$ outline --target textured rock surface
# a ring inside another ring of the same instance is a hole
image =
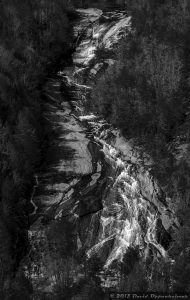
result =
[[[84,266],[88,260],[97,257],[101,263],[102,279],[105,286],[113,286],[117,283],[117,279],[111,280],[107,272],[113,270],[118,277],[118,266],[126,258],[132,260],[127,272],[131,270],[138,256],[145,260],[151,251],[153,257],[163,256],[165,260],[169,260],[167,249],[172,238],[171,234],[178,227],[178,223],[168,205],[168,200],[151,174],[151,161],[149,157],[142,158],[138,151],[134,149],[132,141],[126,141],[119,132],[97,116],[84,114],[83,102],[88,100],[88,94],[92,88],[81,83],[78,74],[84,74],[84,70],[88,69],[88,74],[95,76],[102,65],[93,64],[93,60],[96,55],[96,44],[97,38],[105,49],[113,46],[126,32],[130,19],[123,13],[105,15],[106,21],[103,25],[97,22],[102,14],[99,10],[80,11],[82,19],[75,32],[81,32],[78,38],[79,43],[73,58],[73,65],[60,73],[57,79],[49,80],[45,88],[49,102],[46,113],[47,118],[53,131],[53,139],[47,154],[46,166],[37,177],[37,184],[32,200],[34,210],[31,214],[31,223],[30,234],[33,257],[29,257],[29,264],[23,264],[25,273],[39,293],[46,293],[53,294],[58,283],[63,285],[70,282],[70,286],[80,281],[85,272]]]

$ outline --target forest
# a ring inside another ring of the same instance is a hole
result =
[[[113,1],[107,0],[72,0],[72,6],[73,4],[75,8],[84,8],[93,7],[98,8],[104,10],[117,9],[121,9],[126,7],[128,1],[126,0],[111,0]]]
[[[75,8],[87,8],[93,6],[104,10],[125,8],[132,17],[131,30],[112,54],[115,63],[102,72],[95,81],[86,110],[92,111],[105,119],[116,128],[120,129],[124,137],[133,140],[136,147],[150,156],[153,161],[152,175],[158,180],[166,193],[174,200],[181,227],[172,247],[171,254],[175,259],[175,263],[169,270],[166,264],[155,265],[151,289],[160,291],[164,287],[167,292],[173,284],[173,290],[179,292],[190,292],[190,283],[188,279],[190,270],[190,141],[190,2],[186,0],[153,0],[97,1],[29,0],[1,0],[0,6],[0,170],[0,299],[4,299],[5,295],[9,294],[8,300],[20,299],[10,295],[22,285],[26,284],[26,291],[30,290],[25,279],[13,280],[20,261],[29,250],[27,231],[30,225],[29,214],[32,208],[28,200],[31,196],[35,173],[43,163],[44,154],[50,141],[49,129],[43,114],[46,98],[42,87],[49,76],[56,73],[60,66],[65,67],[70,62],[74,41],[72,21],[78,17]],[[128,278],[128,285],[132,288],[148,289],[149,267],[138,263]],[[103,293],[100,287],[100,283],[92,272],[90,275],[91,281],[95,286],[93,293],[102,299]],[[99,268],[99,262],[92,260],[93,268]],[[122,274],[125,279],[125,267]],[[67,226],[66,221],[63,226]]]
[[[72,37],[72,30],[69,23],[73,16],[73,12],[65,2],[60,0],[46,1],[31,1],[29,0],[21,1],[4,0],[0,2],[0,245],[0,287],[1,293],[16,270],[19,261],[27,251],[27,230],[29,225],[28,214],[31,208],[28,203],[34,181],[33,179],[35,171],[42,162],[43,154],[48,141],[47,130],[42,113],[45,100],[46,100],[42,90],[42,84],[50,73],[55,72],[57,64],[61,60],[67,60],[68,53],[71,49]],[[3,299],[3,294],[0,293],[0,298]]]
[[[182,225],[180,233],[180,237],[176,237],[175,256],[181,253],[173,270],[174,290],[181,291],[190,291],[190,283],[187,279],[190,268],[190,254],[189,250],[190,242],[190,160],[190,104],[189,100],[190,88],[190,2],[185,0],[143,0],[127,1],[127,9],[132,16],[132,29],[127,38],[123,40],[113,57],[116,63],[108,68],[98,79],[91,95],[90,109],[101,114],[107,120],[116,127],[120,129],[125,137],[134,141],[137,148],[146,153],[152,158],[154,163],[152,173],[159,181],[165,191],[175,200],[177,213]]]

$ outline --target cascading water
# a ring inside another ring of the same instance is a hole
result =
[[[168,200],[161,192],[156,180],[152,178],[150,170],[151,161],[148,157],[145,164],[130,142],[123,138],[120,132],[112,127],[99,117],[92,114],[85,116],[84,102],[88,100],[88,96],[93,86],[86,86],[82,77],[87,76],[92,81],[103,67],[115,63],[111,58],[99,61],[96,56],[98,46],[107,50],[111,50],[130,29],[130,19],[125,12],[114,12],[103,14],[99,9],[79,10],[81,17],[81,21],[75,28],[75,32],[78,37],[78,43],[73,58],[73,65],[59,73],[59,79],[50,80],[47,85],[46,92],[50,100],[49,106],[46,115],[56,134],[47,156],[47,167],[38,176],[38,183],[31,201],[34,205],[34,211],[31,215],[32,219],[30,234],[33,255],[30,264],[23,263],[24,273],[31,281],[38,292],[44,294],[54,294],[56,287],[72,287],[85,277],[86,272],[85,268],[86,262],[94,257],[101,262],[100,276],[104,287],[116,286],[117,280],[107,280],[106,273],[113,271],[119,277],[119,266],[127,261],[129,265],[128,274],[132,269],[136,260],[162,257],[166,260],[170,259],[167,252],[172,231],[179,225],[173,214]]]
[[[157,241],[157,232],[156,228],[158,216],[157,211],[153,207],[151,212],[151,203],[144,199],[140,192],[140,188],[137,179],[134,178],[131,170],[133,166],[129,164],[125,164],[121,159],[117,157],[117,151],[112,147],[106,144],[103,149],[108,164],[112,166],[112,177],[110,177],[109,192],[103,200],[103,207],[100,224],[101,229],[98,236],[98,243],[88,250],[87,255],[90,256],[99,251],[104,246],[106,242],[112,239],[114,241],[113,246],[109,254],[105,263],[105,268],[109,268],[113,261],[122,261],[129,247],[138,247],[143,254],[146,253],[149,247],[154,247],[159,253],[161,255],[165,257],[167,256],[166,252],[162,246]]]
[[[100,221],[100,227],[96,242],[86,253],[89,258],[102,252],[101,250],[111,241],[113,241],[111,248],[104,263],[104,268],[108,269],[114,261],[122,262],[124,256],[127,252],[128,248],[138,248],[142,256],[148,256],[148,252],[155,250],[158,255],[167,259],[167,252],[157,239],[158,231],[157,225],[159,218],[165,216],[166,206],[165,208],[161,202],[158,209],[153,200],[152,204],[150,199],[145,199],[141,192],[139,181],[135,176],[135,172],[133,172],[134,164],[127,159],[127,162],[121,158],[122,149],[117,150],[117,137],[119,131],[110,129],[104,130],[106,121],[98,119],[93,114],[85,116],[83,110],[82,117],[80,113],[78,117],[81,122],[86,122],[94,136],[94,140],[101,144],[105,161],[110,167],[109,171],[110,175],[107,179],[106,192],[102,199],[103,209],[99,215]],[[99,42],[98,47],[102,47],[105,49],[110,49],[118,42],[120,38],[127,34],[130,28],[130,17],[126,16],[125,12],[114,14],[118,21],[110,21],[108,26],[95,22],[92,31],[91,38],[82,42],[76,50],[74,57],[75,68],[83,71],[85,67],[89,67],[91,60],[96,56],[96,46],[91,47],[98,40]],[[111,133],[113,142],[115,133],[115,147],[107,142],[105,138]],[[88,73],[92,76],[96,76],[97,71],[95,67],[90,66]],[[127,141],[123,140],[119,148],[124,147],[128,152],[127,145]],[[113,14],[108,14],[104,17],[112,20]],[[86,55],[87,48],[90,52],[90,56]],[[83,61],[80,55],[84,52]],[[151,178],[150,174],[147,175]]]

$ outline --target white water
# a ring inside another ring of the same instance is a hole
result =
[[[146,156],[142,158],[140,152],[134,148],[133,143],[123,138],[119,131],[111,128],[104,130],[105,120],[101,120],[93,114],[87,115],[82,114],[77,118],[82,122],[87,123],[90,127],[91,131],[94,135],[94,140],[102,145],[102,150],[105,156],[105,160],[110,167],[110,175],[107,179],[106,196],[102,196],[103,207],[100,218],[100,228],[94,244],[88,249],[87,254],[89,258],[95,255],[101,255],[104,250],[105,245],[112,240],[113,244],[106,259],[104,266],[105,270],[111,267],[113,262],[122,262],[125,255],[129,248],[138,248],[141,256],[146,259],[150,250],[154,252],[155,258],[163,257],[164,259],[168,259],[167,251],[157,242],[157,223],[158,219],[162,220],[163,227],[168,230],[174,223],[178,225],[176,220],[167,214],[167,207],[160,201],[156,195],[159,188],[156,182],[152,177],[150,173],[152,161],[150,157]],[[95,21],[93,29],[87,30],[88,36],[78,47],[74,56],[74,60],[75,68],[79,68],[83,70],[89,65],[91,60],[96,56],[96,51],[99,46],[105,49],[111,49],[130,29],[130,17],[120,14],[117,21],[102,25]],[[89,71],[89,74],[96,75],[98,68],[100,64],[96,63]],[[144,197],[141,192],[144,187],[146,195],[146,189],[149,189],[148,197]],[[91,233],[91,229],[90,227],[88,240],[92,240]],[[139,174],[137,177],[134,168],[134,164]],[[113,138],[108,138],[111,131]],[[115,63],[111,60],[111,64]]]
[[[59,73],[68,89],[73,88],[74,101],[72,101],[75,109],[71,108],[69,99],[65,99],[58,93],[60,84],[54,80],[49,83],[48,95],[51,100],[61,102],[61,107],[51,106],[47,115],[55,129],[59,127],[59,134],[52,152],[52,157],[58,148],[63,152],[65,145],[69,147],[69,151],[73,151],[72,159],[65,159],[64,155],[55,160],[41,177],[40,187],[43,191],[32,200],[35,210],[32,214],[35,214],[38,206],[42,206],[43,212],[50,215],[54,221],[46,227],[41,224],[39,219],[31,226],[30,233],[34,245],[40,241],[44,246],[37,261],[32,263],[30,279],[37,281],[46,280],[46,291],[52,291],[56,276],[61,267],[65,273],[66,258],[60,257],[56,258],[52,256],[48,249],[47,237],[45,232],[56,222],[68,215],[72,216],[73,223],[81,225],[75,228],[77,236],[76,241],[78,251],[84,250],[87,258],[98,256],[103,262],[103,272],[114,269],[116,275],[118,275],[117,267],[124,259],[130,249],[137,249],[141,258],[145,260],[152,254],[156,260],[163,256],[165,260],[169,259],[166,249],[158,242],[157,233],[157,223],[160,219],[165,230],[172,228],[174,224],[178,226],[177,221],[172,214],[168,214],[168,208],[167,203],[163,203],[158,196],[159,187],[155,179],[151,175],[151,160],[149,156],[141,157],[139,149],[135,149],[132,141],[127,141],[118,130],[109,125],[106,121],[91,113],[85,115],[84,102],[88,100],[88,94],[93,87],[83,84],[82,80],[84,71],[88,69],[88,73],[93,79],[108,60],[102,61],[93,61],[96,57],[96,50],[100,46],[108,50],[116,45],[122,37],[127,35],[130,28],[130,18],[124,13],[107,13],[106,17],[109,22],[100,25],[99,19],[102,14],[100,10],[79,10],[83,18],[75,29],[76,34],[86,27],[85,34],[73,57],[73,66]],[[104,285],[113,287],[118,281],[108,281]],[[82,222],[86,215],[91,215],[89,223]],[[71,278],[74,278],[75,267],[71,267]],[[69,237],[71,232],[62,232],[63,237],[66,233]],[[58,182],[54,179],[58,174],[60,178]],[[113,65],[114,61],[110,59],[108,63]],[[78,270],[77,279],[81,275]],[[35,268],[39,269],[38,276]],[[59,266],[62,261],[64,266]],[[96,204],[101,201],[102,205]],[[77,75],[81,73],[81,78]],[[47,190],[50,194],[46,195]],[[49,181],[45,180],[47,176]]]
[[[105,268],[109,268],[113,261],[121,262],[128,248],[138,246],[142,254],[147,253],[151,244],[155,249],[157,253],[167,259],[167,254],[163,247],[158,244],[156,237],[156,225],[158,216],[155,211],[151,212],[151,203],[150,203],[142,197],[138,181],[131,175],[131,170],[132,166],[125,163],[119,158],[117,157],[118,153],[116,149],[105,144],[103,148],[107,162],[113,169],[113,177],[110,177],[110,187],[108,195],[103,200],[103,210],[101,214],[101,224],[98,236],[98,241],[87,253],[88,257],[98,253],[108,240],[114,239],[114,244],[105,264]],[[142,228],[142,222],[144,222],[144,228]]]

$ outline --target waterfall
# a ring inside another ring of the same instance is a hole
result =
[[[25,274],[32,282],[37,291],[53,294],[56,285],[71,287],[85,277],[86,272],[85,267],[92,258],[99,259],[102,264],[101,270],[102,274],[101,278],[109,272],[113,272],[117,278],[113,280],[105,280],[103,286],[111,287],[116,285],[119,275],[119,267],[128,258],[132,269],[134,264],[132,258],[145,261],[152,256],[156,259],[162,258],[166,261],[170,261],[167,242],[170,237],[169,230],[179,226],[169,207],[165,196],[159,197],[160,189],[158,184],[151,174],[151,158],[147,156],[143,161],[140,154],[131,141],[126,140],[118,130],[97,115],[86,111],[84,106],[93,87],[93,80],[101,69],[106,66],[114,63],[113,59],[97,60],[96,55],[99,46],[107,51],[114,48],[121,39],[130,32],[130,18],[126,12],[108,12],[104,14],[99,10],[93,9],[79,10],[81,19],[74,28],[79,42],[73,55],[73,64],[58,73],[59,77],[49,80],[46,89],[49,100],[46,116],[55,132],[47,161],[47,167],[38,176],[38,184],[32,197],[32,204],[38,214],[33,222],[29,231],[34,258],[28,266],[24,265]],[[84,82],[84,75],[91,79],[92,85]],[[103,17],[103,22],[98,21]],[[40,287],[38,282],[43,282]]]

